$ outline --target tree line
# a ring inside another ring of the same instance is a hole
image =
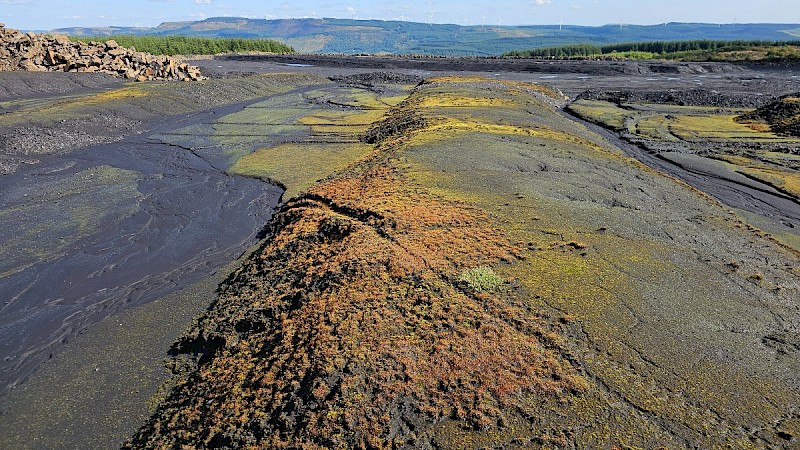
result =
[[[503,56],[527,58],[581,58],[631,52],[651,53],[657,56],[662,56],[675,53],[692,52],[711,52],[744,50],[756,47],[773,47],[800,46],[800,41],[780,41],[746,40],[723,41],[719,40],[693,40],[689,41],[657,41],[624,43],[603,45],[585,44],[578,44],[508,52]]]
[[[120,45],[124,47],[135,47],[136,50],[157,55],[209,55],[221,53],[254,52],[284,53],[294,53],[293,48],[280,42],[270,39],[222,38],[210,38],[179,36],[140,36],[119,35],[115,36],[95,37],[78,37],[72,39],[84,41],[102,41],[113,39]]]

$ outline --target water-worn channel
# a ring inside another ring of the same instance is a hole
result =
[[[800,202],[768,185],[754,180],[736,180],[697,166],[681,165],[661,155],[650,152],[619,137],[616,133],[572,115],[568,115],[574,120],[581,123],[607,139],[628,155],[655,169],[681,180],[693,187],[710,195],[726,205],[762,216],[784,231],[798,233],[800,229]]]
[[[281,188],[257,179],[228,175],[206,156],[150,138],[158,133],[209,122],[265,98],[167,120],[146,133],[131,136],[119,142],[90,147],[62,155],[43,158],[42,163],[24,167],[14,173],[0,177],[0,250],[2,257],[0,273],[0,395],[26,378],[38,365],[86,327],[128,307],[140,305],[187,286],[211,274],[232,261],[255,242],[256,236],[268,221],[283,192]]]

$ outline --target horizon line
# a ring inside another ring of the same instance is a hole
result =
[[[571,27],[594,28],[628,26],[641,27],[679,25],[702,25],[725,26],[768,25],[800,25],[800,23],[786,22],[732,22],[728,23],[714,22],[688,22],[676,21],[652,23],[644,23],[620,22],[595,25],[585,25],[564,23],[516,24],[512,25],[492,23],[461,24],[444,22],[424,22],[393,19],[369,18],[314,17],[265,18],[238,16],[212,16],[198,20],[179,20],[162,22],[154,26],[128,25],[98,25],[76,26],[65,26],[48,29],[20,29],[24,31],[51,31],[61,29],[92,28],[124,28],[155,29],[165,24],[182,23],[196,23],[213,20],[233,20],[237,19],[244,20],[269,22],[309,20],[340,20],[356,22],[392,22],[425,25],[438,25],[464,27],[482,27],[505,28],[536,27]],[[6,22],[6,28],[10,27]]]

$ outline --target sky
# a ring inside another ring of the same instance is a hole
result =
[[[438,0],[398,0],[394,1],[368,0],[304,0],[282,1],[230,0],[123,0],[109,1],[87,0],[0,0],[0,21],[9,27],[26,30],[48,30],[56,28],[80,26],[156,26],[163,22],[201,20],[208,17],[229,16],[269,19],[311,17],[399,20],[470,25],[519,25],[552,24],[599,25],[620,23],[635,24],[655,24],[668,22],[747,23],[800,23],[800,0]]]

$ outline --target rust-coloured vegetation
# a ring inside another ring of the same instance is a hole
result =
[[[531,310],[523,299],[505,290],[479,292],[465,288],[458,278],[466,269],[515,261],[520,254],[480,211],[461,202],[441,199],[405,176],[399,160],[403,150],[403,134],[425,126],[424,121],[392,127],[391,118],[369,134],[378,144],[371,155],[288,202],[274,217],[268,239],[221,287],[219,299],[178,345],[178,351],[198,355],[198,368],[182,378],[147,426],[128,445],[161,448],[188,446],[263,448],[394,448],[430,445],[436,424],[451,419],[470,429],[502,427],[506,414],[514,414],[523,398],[557,396],[585,389],[585,381],[566,360],[558,323]],[[409,120],[409,113],[401,108],[394,112],[396,120]]]

